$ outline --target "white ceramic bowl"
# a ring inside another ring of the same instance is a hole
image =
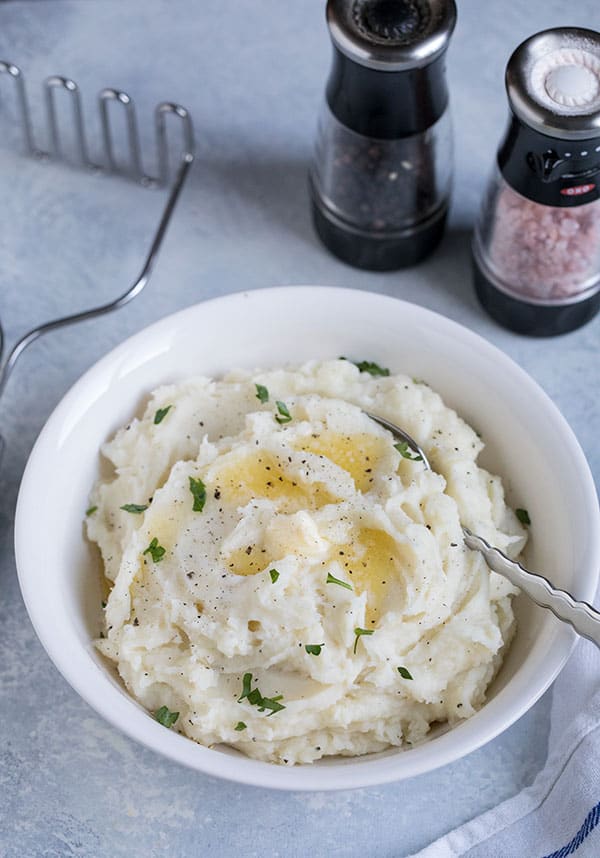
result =
[[[508,357],[469,330],[418,306],[372,293],[320,287],[284,287],[236,294],[199,304],[158,322],[123,343],[88,371],[62,400],[43,429],[29,459],[20,490],[15,526],[16,556],[21,588],[33,625],[48,654],[70,684],[99,713],[124,733],[166,756],[203,772],[245,783],[284,789],[338,789],[376,784],[421,774],[467,754],[502,732],[531,707],[558,674],[575,643],[572,631],[521,596],[517,599],[518,633],[483,709],[464,723],[411,750],[394,750],[358,758],[330,758],[308,766],[282,767],[249,759],[231,749],[207,749],[158,724],[130,696],[91,644],[99,629],[100,577],[94,552],[84,538],[82,521],[90,487],[98,475],[100,444],[138,412],[146,394],[159,385],[197,373],[218,375],[233,367],[267,367],[341,355],[369,360],[426,380],[482,434],[487,446],[481,461],[503,478],[511,503],[528,508],[533,523],[527,563],[579,598],[591,599],[595,591],[600,567],[599,513],[593,482],[581,449],[563,417],[537,384]]]

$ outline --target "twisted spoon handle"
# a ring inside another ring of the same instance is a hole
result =
[[[491,547],[486,540],[471,533],[467,528],[463,528],[466,545],[471,549],[481,552],[490,568],[524,591],[540,606],[548,609],[561,620],[571,625],[579,635],[586,637],[600,648],[600,613],[587,603],[575,600],[568,592],[554,588],[543,576],[530,572],[520,564],[511,560],[498,549]]]

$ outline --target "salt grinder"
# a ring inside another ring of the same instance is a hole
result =
[[[600,32],[576,28],[560,28],[537,33],[518,47],[509,60],[506,73],[506,85],[512,114],[507,133],[499,148],[496,166],[483,205],[473,242],[475,288],[482,305],[499,323],[522,334],[545,336],[569,332],[590,320],[600,309]]]
[[[445,52],[456,21],[455,0],[327,0],[327,21],[333,45],[333,61],[318,130],[316,149],[310,176],[313,219],[318,234],[329,250],[350,265],[373,270],[390,270],[416,264],[434,249],[443,235],[450,193],[452,166],[452,143],[445,72]]]

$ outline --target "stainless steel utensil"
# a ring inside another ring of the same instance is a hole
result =
[[[59,88],[67,92],[71,104],[77,165],[91,171],[114,174],[132,179],[144,187],[157,188],[167,185],[169,178],[169,147],[166,124],[168,116],[174,116],[180,125],[182,142],[173,179],[163,211],[139,275],[126,291],[114,300],[85,311],[50,321],[26,332],[13,346],[5,360],[2,360],[5,344],[3,330],[0,324],[0,396],[19,357],[30,344],[42,335],[74,323],[94,318],[120,308],[139,295],[149,280],[176,204],[194,159],[194,133],[190,113],[184,106],[170,102],[162,102],[156,106],[154,114],[158,175],[154,176],[144,171],[139,140],[134,102],[126,92],[109,88],[103,89],[98,96],[98,106],[102,131],[103,155],[96,161],[90,157],[81,104],[80,91],[76,83],[67,77],[51,76],[44,81],[48,151],[36,146],[31,119],[31,113],[23,75],[20,69],[12,63],[0,61],[0,75],[7,75],[13,82],[26,152],[31,156],[44,161],[68,161],[61,142],[55,107],[55,93]],[[115,158],[109,108],[110,101],[120,104],[125,112],[129,156],[126,164],[119,164]],[[4,444],[0,435],[0,456]]]
[[[464,540],[467,547],[480,552],[491,570],[505,577],[513,584],[518,587],[538,605],[549,609],[558,619],[571,625],[578,634],[590,640],[600,648],[600,613],[587,603],[575,600],[569,592],[555,588],[545,577],[528,570],[519,563],[511,560],[497,548],[493,547],[484,539],[463,526]],[[405,442],[422,460],[425,469],[433,470],[424,451],[408,433],[389,421],[371,413],[364,412],[373,420],[386,429],[395,437]]]

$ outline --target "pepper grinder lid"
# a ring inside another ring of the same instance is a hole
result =
[[[565,140],[600,138],[600,33],[585,28],[557,28],[538,33],[521,44],[510,58],[506,73],[506,88],[513,112],[526,125],[543,134]]]
[[[327,0],[327,19],[333,42],[340,51],[355,62],[368,68],[381,71],[403,71],[428,65],[440,56],[446,49],[456,22],[456,6],[454,0]]]

